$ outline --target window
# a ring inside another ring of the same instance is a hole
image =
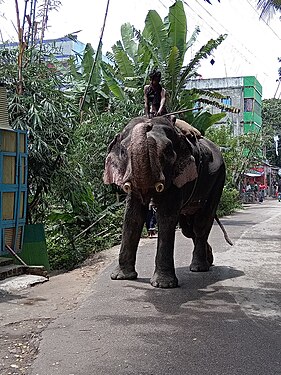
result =
[[[261,106],[255,99],[254,104],[254,110],[257,115],[261,116]]]
[[[197,101],[194,106],[193,109],[193,113],[195,113],[199,112],[200,107],[201,109],[202,104],[198,101]]]
[[[221,103],[225,105],[230,106],[232,105],[232,102],[231,97],[227,96],[227,97],[221,99]]]
[[[253,105],[254,99],[252,98],[245,98],[244,101],[244,112],[253,112]]]

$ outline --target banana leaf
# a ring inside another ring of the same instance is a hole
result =
[[[204,135],[207,129],[213,125],[218,122],[223,118],[225,117],[226,113],[222,113],[212,114],[206,111],[202,111],[198,113],[198,114],[194,116],[194,121],[193,119],[192,125],[200,131],[202,135]]]
[[[122,45],[122,44],[119,40],[112,48],[114,56],[114,58],[117,64],[120,74],[124,77],[130,77],[134,76],[134,67],[132,62],[128,56]]]
[[[158,53],[161,61],[161,65],[163,66],[169,52],[168,38],[168,34],[164,24],[161,18],[158,13],[154,10],[150,10],[146,17],[145,24],[145,28],[144,32],[149,34],[149,40],[151,41]]]
[[[138,48],[137,44],[134,40],[135,35],[134,34],[134,30],[133,26],[129,23],[126,23],[121,26],[121,30],[122,42],[125,50],[129,57],[135,62],[136,62],[137,54],[137,48]]]
[[[186,17],[182,1],[176,1],[169,9],[169,13],[168,17],[169,23],[168,37],[170,46],[172,47],[177,46],[179,53],[179,55],[182,65],[186,50],[187,23]]]

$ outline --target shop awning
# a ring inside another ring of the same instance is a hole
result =
[[[260,177],[264,175],[264,172],[260,172],[253,170],[251,170],[246,172],[245,171],[244,175],[250,177]]]

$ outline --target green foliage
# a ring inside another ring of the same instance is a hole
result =
[[[24,61],[26,66],[23,72],[24,91],[22,95],[15,92],[17,72],[16,65],[18,51],[3,49],[0,52],[0,73],[2,80],[6,85],[8,96],[8,108],[10,119],[10,123],[13,128],[26,129],[28,133],[29,144],[28,149],[29,156],[28,161],[29,212],[30,221],[35,222],[44,220],[44,194],[49,192],[51,186],[54,173],[60,169],[62,161],[67,153],[72,139],[74,128],[77,123],[78,113],[71,98],[63,89],[65,85],[64,73],[66,69],[50,56],[48,61],[42,59],[42,55],[36,51],[32,50],[26,52]]]
[[[194,115],[193,120],[192,122],[191,120],[191,125],[198,129],[201,133],[203,135],[205,134],[206,130],[216,123],[220,121],[221,119],[225,117],[225,113],[222,113],[212,114],[207,111],[204,110]]]
[[[258,154],[263,142],[262,134],[258,134],[250,133],[233,137],[233,127],[231,123],[229,125],[217,127],[209,128],[205,135],[221,148],[226,165],[227,175],[226,186],[239,189],[240,182],[245,171],[263,160],[258,158]]]
[[[2,49],[0,53],[0,74],[7,86],[9,105],[10,120],[13,127],[27,129],[29,134],[29,219],[33,222],[43,222],[46,230],[50,264],[53,269],[71,269],[82,261],[91,253],[116,244],[120,239],[125,195],[116,188],[105,186],[102,180],[105,158],[108,145],[115,136],[131,118],[143,114],[143,89],[151,69],[157,66],[162,71],[163,85],[168,91],[168,108],[174,111],[185,108],[193,108],[197,101],[219,106],[217,94],[198,90],[185,90],[185,85],[188,80],[197,76],[196,70],[201,60],[207,57],[222,43],[226,36],[222,35],[201,47],[190,62],[185,63],[186,52],[195,42],[200,31],[197,27],[191,36],[187,38],[187,22],[182,1],[176,1],[169,9],[168,15],[163,21],[156,11],[150,11],[147,15],[144,28],[141,33],[128,23],[121,26],[121,38],[106,55],[108,60],[103,59],[100,50],[97,56],[91,45],[87,44],[79,67],[73,57],[63,66],[50,55],[24,45],[20,55],[24,60],[20,70],[18,64],[18,51]],[[204,132],[208,129],[225,114],[212,115],[206,110],[187,113],[184,118]],[[79,105],[84,98],[83,112],[79,114]],[[23,87],[18,85],[19,70]],[[225,139],[229,141],[230,135],[226,131]],[[84,99],[86,87],[87,93]]]
[[[169,9],[168,15],[163,21],[155,10],[150,10],[146,17],[145,26],[142,32],[138,31],[128,23],[121,27],[122,40],[116,42],[112,49],[112,53],[106,53],[110,63],[102,63],[103,73],[111,91],[115,97],[131,102],[143,103],[143,88],[147,81],[148,75],[154,66],[162,72],[162,81],[167,93],[167,102],[168,112],[176,111],[181,109],[192,108],[200,98],[201,91],[189,93],[185,86],[188,80],[197,76],[196,71],[201,60],[208,57],[225,39],[227,35],[220,35],[217,39],[208,41],[194,56],[192,60],[185,66],[184,63],[187,50],[192,47],[200,31],[198,27],[187,41],[187,21],[182,1],[177,0]],[[197,113],[196,120],[190,122],[195,126],[199,125],[201,113]],[[208,118],[208,124],[214,124],[217,119],[210,114]],[[210,104],[217,106],[222,105],[214,100]],[[215,95],[204,90],[204,95]],[[206,119],[206,113],[202,116]],[[225,107],[221,109],[230,110]]]
[[[87,113],[90,112],[99,113],[109,106],[110,100],[108,87],[105,83],[101,73],[102,59],[102,54],[100,49],[97,55],[89,42],[86,46],[82,55],[81,63],[78,67],[75,59],[70,59],[69,61],[71,76],[69,77],[68,90],[74,98],[77,108],[81,103],[83,97],[84,99],[83,112]],[[87,93],[84,98],[84,94],[87,89]]]
[[[121,225],[123,214],[123,205],[113,205],[104,212],[99,215],[99,218],[88,227],[82,230],[81,222],[77,222],[77,217],[74,216],[72,211],[65,213],[65,206],[60,212],[56,211],[50,215],[46,225],[47,246],[50,265],[51,269],[59,269],[70,270],[85,260],[91,254],[115,245],[120,242],[121,234]]]
[[[266,151],[267,160],[274,165],[281,167],[281,99],[268,99],[262,101],[262,119],[267,153]],[[276,155],[276,149],[273,137],[277,135],[279,136],[279,155]]]
[[[112,187],[105,186],[102,181],[104,162],[108,144],[130,119],[121,112],[127,113],[127,107],[119,107],[119,112],[112,113],[108,112],[98,115],[90,114],[88,120],[78,125],[75,130],[67,162],[55,177],[53,186],[54,194],[49,194],[49,200],[53,203],[49,207],[49,213],[46,223],[49,248],[48,249],[51,267],[70,269],[82,261],[91,253],[116,244],[120,238],[125,195]]]
[[[237,189],[233,188],[225,187],[223,191],[221,199],[218,208],[217,213],[218,217],[229,215],[237,210],[237,209],[242,208],[242,205],[240,199],[239,192]]]

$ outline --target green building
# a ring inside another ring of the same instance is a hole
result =
[[[190,80],[186,86],[186,89],[190,89],[195,88],[205,90],[217,91],[226,97],[220,101],[223,103],[237,108],[241,111],[238,113],[227,113],[224,119],[219,122],[220,125],[230,121],[233,125],[234,131],[234,135],[238,135],[245,134],[249,132],[254,132],[256,133],[260,131],[262,124],[261,112],[262,96],[262,87],[258,80],[253,76],[246,76],[242,77],[227,77],[221,78],[199,79]],[[213,106],[212,112],[216,113],[221,111]]]
[[[243,77],[243,94],[244,100],[243,111],[244,129],[244,133],[252,132],[256,133],[260,131],[262,126],[261,108],[262,104],[262,86],[255,77],[251,76]]]

